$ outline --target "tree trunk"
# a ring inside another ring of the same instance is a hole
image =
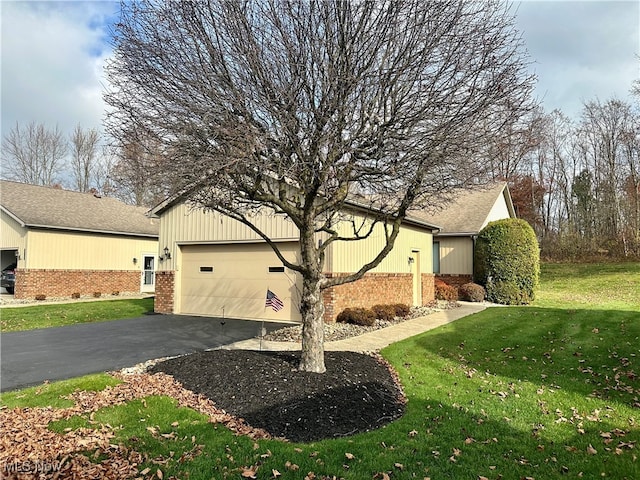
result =
[[[301,304],[301,312],[303,324],[302,339],[302,351],[299,369],[306,372],[323,373],[326,371],[324,359],[324,306],[321,288],[321,279],[318,277],[303,278],[303,284]]]

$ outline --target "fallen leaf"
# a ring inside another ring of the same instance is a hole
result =
[[[349,453],[345,453],[345,457],[350,460],[352,460],[356,457],[353,454]]]
[[[596,449],[590,444],[589,445],[587,448],[587,453],[590,455],[594,455],[598,453]]]
[[[413,430],[408,433],[408,434],[410,437],[414,437],[419,433],[415,430]]]
[[[156,472],[156,477],[157,475],[158,479],[162,480],[163,478],[163,473],[159,468]]]
[[[256,466],[253,466],[249,467],[243,467],[243,469],[240,475],[244,478],[249,478],[253,479],[257,478],[256,476],[258,467]]]
[[[394,463],[394,467],[400,470],[403,470],[404,469],[404,465],[400,463]]]
[[[272,469],[272,474],[274,478],[278,478],[277,477],[281,476],[281,474],[278,470],[274,469]]]

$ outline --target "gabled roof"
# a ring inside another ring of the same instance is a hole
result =
[[[441,226],[439,235],[476,235],[486,226],[487,220],[492,209],[500,199],[504,198],[510,217],[516,217],[508,187],[506,183],[501,183],[483,186],[471,187],[460,191],[440,209],[428,216],[431,222]]]
[[[95,196],[89,193],[83,193],[53,188],[0,180],[0,208],[24,227],[54,229],[148,237],[158,237],[160,223],[146,215],[147,208],[131,206],[113,198]]]

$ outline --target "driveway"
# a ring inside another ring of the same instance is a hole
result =
[[[138,318],[0,334],[0,390],[5,391],[41,383],[127,367],[155,358],[185,354],[218,347],[260,335],[263,326],[267,332],[292,324],[243,320],[170,315],[150,315]]]

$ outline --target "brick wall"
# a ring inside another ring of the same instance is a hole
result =
[[[422,304],[427,305],[435,300],[435,274],[423,273],[421,278],[422,284]]]
[[[413,278],[411,274],[389,273],[368,273],[358,281],[326,289],[322,292],[325,305],[325,322],[334,323],[337,315],[347,307],[361,307],[368,308],[378,304],[403,303],[409,305],[413,305]],[[422,303],[426,304],[434,300],[434,274],[422,274]],[[339,274],[327,274],[328,277],[341,275]]]
[[[464,284],[472,282],[472,276],[465,274],[437,274],[436,278],[450,285],[454,286],[458,288]]]
[[[175,272],[171,271],[156,271],[156,277],[155,294],[154,311],[157,313],[174,313],[174,286]]]
[[[138,270],[130,271],[107,270],[109,271],[36,269],[19,269],[16,275],[15,298],[22,299],[31,299],[43,294],[47,297],[69,297],[76,293],[83,295],[92,295],[97,292],[108,296],[115,292],[124,293],[140,293],[141,274]]]

